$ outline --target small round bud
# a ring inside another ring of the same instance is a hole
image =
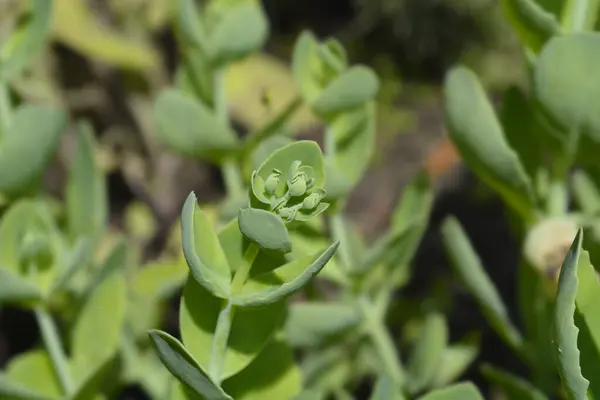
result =
[[[289,207],[291,208],[284,207],[279,210],[279,214],[281,218],[288,222],[292,221],[296,215],[297,210],[298,209]]]
[[[274,170],[267,178],[265,182],[265,188],[266,192],[270,194],[274,194],[276,190],[280,180],[281,172],[277,170]]]
[[[321,197],[319,193],[315,192],[308,196],[303,200],[302,207],[303,210],[311,210],[315,208],[320,203],[321,199]]]
[[[293,180],[298,174],[301,165],[301,161],[295,160],[291,165],[288,171],[288,179],[289,179]]]
[[[306,192],[307,188],[305,176],[301,175],[300,175],[296,177],[290,182],[289,189],[290,195],[293,197],[303,196]]]

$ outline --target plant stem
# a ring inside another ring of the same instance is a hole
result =
[[[224,300],[223,305],[219,314],[211,351],[211,355],[209,367],[209,374],[215,383],[220,384],[227,348],[228,341],[235,312],[235,308],[229,300]],[[232,282],[232,296],[238,294],[242,289],[249,275],[253,263],[259,252],[259,248],[255,243],[250,243],[244,254],[244,262],[239,266],[234,275]]]
[[[392,339],[386,329],[384,322],[375,316],[373,310],[375,306],[371,304],[370,300],[363,296],[359,300],[359,305],[365,319],[366,332],[373,344],[382,361],[384,366],[388,373],[400,388],[404,387],[405,377],[404,370],[399,360],[396,348]]]
[[[237,163],[233,159],[228,159],[223,163],[221,167],[224,179],[226,191],[228,196],[232,198],[240,197],[243,193],[244,189],[243,182]]]
[[[74,391],[74,385],[71,378],[67,358],[61,344],[58,332],[51,316],[39,306],[35,311],[36,318],[40,329],[45,346],[49,354],[59,381],[64,393],[69,397]]]
[[[11,120],[11,106],[10,95],[7,84],[3,82],[0,82],[0,139],[7,133]]]

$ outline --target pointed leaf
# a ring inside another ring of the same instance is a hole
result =
[[[312,107],[315,112],[322,114],[329,114],[344,111],[361,105],[375,98],[379,89],[380,85],[379,79],[372,69],[365,66],[360,65],[352,67],[341,75],[331,82],[312,104]]]
[[[31,18],[26,27],[24,32],[19,32],[13,43],[8,51],[4,47],[1,53],[9,53],[0,58],[0,81],[7,82],[20,73],[33,59],[40,51],[46,42],[47,36],[51,26],[53,2],[45,0],[32,0],[32,5]]]
[[[79,236],[87,236],[94,240],[102,233],[106,227],[108,215],[108,197],[104,173],[95,160],[94,148],[96,144],[93,131],[90,122],[78,122],[77,129],[77,150],[69,168],[69,176],[66,191],[67,220],[71,237],[73,239]]]
[[[286,340],[292,345],[296,347],[305,346],[316,346],[322,343],[327,339],[347,331],[358,325],[362,319],[360,312],[350,304],[327,302],[302,302],[290,304],[285,326]]]
[[[245,208],[239,210],[238,217],[239,229],[246,238],[257,245],[262,249],[286,253],[292,251],[292,243],[286,226],[282,219],[269,211],[253,208]]]
[[[231,274],[227,260],[211,222],[197,204],[196,195],[192,191],[188,196],[183,207],[181,215],[183,251],[192,275],[199,283],[216,296],[226,299],[230,296]]]
[[[125,277],[122,271],[115,271],[101,282],[89,295],[77,318],[72,335],[72,372],[76,382],[83,382],[93,375],[110,359],[114,356],[118,349],[125,319],[126,291],[126,284]]]
[[[522,337],[510,320],[507,310],[499,294],[484,269],[478,256],[473,248],[466,234],[457,219],[451,215],[444,222],[441,229],[443,243],[455,271],[478,302],[486,318],[499,335],[518,351],[522,344]]]
[[[246,2],[227,10],[216,26],[210,37],[210,56],[214,64],[217,65],[238,61],[250,53],[260,49],[265,43],[268,37],[269,31],[268,20],[259,2]]]
[[[3,173],[0,177],[0,193],[10,197],[19,195],[31,189],[32,185],[37,183],[45,171],[47,165],[57,150],[62,134],[67,122],[67,114],[61,109],[27,105],[20,107],[12,116],[9,128],[0,145],[0,171],[10,171],[10,173]]]
[[[158,95],[153,112],[153,116],[157,129],[158,138],[164,145],[185,156],[202,158],[212,162],[217,162],[237,148],[239,142],[234,132],[222,123],[212,111],[204,104],[188,95],[173,89],[166,89]]]
[[[327,263],[335,253],[339,245],[339,241],[335,241],[331,246],[320,253],[317,253],[311,257],[305,257],[298,259],[280,267],[274,271],[255,276],[245,284],[240,294],[235,296],[231,300],[232,303],[243,307],[256,307],[274,303],[279,301],[292,294],[304,286],[325,267]]]
[[[586,398],[589,382],[581,373],[580,362],[580,354],[577,344],[578,329],[574,323],[575,304],[578,284],[577,267],[581,251],[581,246],[583,237],[582,230],[580,229],[562,265],[559,278],[555,312],[555,320],[554,331],[556,352],[560,375],[568,396],[571,400],[582,400]]]
[[[61,291],[70,284],[70,279],[83,267],[86,265],[87,260],[90,250],[90,242],[85,238],[80,238],[77,242],[72,250],[68,253],[68,257],[66,258],[66,262],[63,267],[58,273],[53,283],[51,290],[51,294]]]
[[[202,396],[208,400],[231,400],[232,398],[210,379],[208,375],[179,341],[165,332],[154,329],[149,331],[149,335],[154,346],[161,360],[167,369],[182,383],[195,392],[198,396]]]
[[[478,390],[475,385],[470,382],[461,383],[455,384],[446,388],[435,390],[419,398],[419,400],[458,400],[456,399],[465,400],[484,400],[484,398]]]
[[[223,384],[223,388],[236,400],[290,399],[299,394],[302,388],[302,378],[299,370],[295,364],[292,349],[284,342],[274,338],[247,367],[238,374],[226,380]]]
[[[549,399],[543,393],[530,383],[525,380],[493,366],[486,364],[481,367],[482,375],[492,384],[499,387],[508,398],[518,400],[545,400]]]
[[[532,184],[516,154],[508,145],[501,126],[491,105],[476,75],[470,70],[465,67],[456,67],[447,74],[444,85],[444,96],[445,112],[449,135],[464,161],[482,181],[499,193],[504,200],[522,216],[529,218],[533,210],[534,202]]]
[[[42,350],[32,350],[21,354],[11,359],[6,368],[5,378],[14,384],[28,389],[38,395],[38,398],[55,399],[61,398],[62,394],[61,388],[58,379],[55,374],[54,368],[51,360],[48,354]]]
[[[520,40],[529,48],[537,54],[545,43],[553,36],[561,33],[561,29],[560,25],[553,14],[547,11],[539,4],[534,0],[501,0],[502,9],[507,18],[510,22],[518,35]]]

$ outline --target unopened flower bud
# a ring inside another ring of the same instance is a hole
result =
[[[290,182],[289,189],[290,194],[292,197],[296,197],[301,196],[305,194],[307,189],[306,179],[304,175],[301,175],[297,176]]]
[[[293,220],[296,214],[297,210],[294,208],[290,208],[284,207],[279,210],[279,214],[281,218],[289,222],[289,221]]]
[[[266,192],[270,194],[274,194],[276,190],[280,180],[281,172],[275,169],[274,168],[273,173],[272,173],[268,176],[265,182],[265,188]]]
[[[302,206],[303,210],[311,210],[315,208],[319,204],[321,200],[321,196],[318,192],[314,192],[308,196],[303,200]]]

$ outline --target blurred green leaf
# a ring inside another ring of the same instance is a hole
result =
[[[303,98],[311,105],[318,96],[322,87],[313,76],[315,68],[319,64],[318,53],[319,44],[313,33],[304,29],[298,37],[294,46],[292,58],[292,73],[296,84],[299,88]]]
[[[521,351],[523,340],[519,332],[510,320],[507,310],[493,283],[486,273],[477,254],[471,245],[469,239],[458,221],[455,217],[450,216],[443,222],[441,230],[443,243],[454,270],[477,301],[489,323],[504,340],[517,351]]]
[[[204,287],[216,296],[226,299],[229,297],[231,288],[231,272],[227,260],[211,222],[197,204],[197,199],[193,191],[186,198],[181,214],[182,228],[183,251],[193,277]]]
[[[201,102],[175,89],[165,89],[158,96],[153,109],[153,116],[157,129],[158,139],[169,148],[185,156],[202,158],[212,162],[218,162],[235,150],[239,143],[236,134],[221,121],[217,117],[214,112]]]
[[[190,389],[197,395],[208,400],[231,400],[232,398],[210,379],[208,375],[179,341],[168,334],[159,330],[154,329],[149,331],[149,335],[154,346],[161,360],[165,366],[176,378]]]
[[[74,159],[69,168],[69,176],[66,191],[66,205],[68,217],[69,232],[72,239],[81,236],[86,236],[93,240],[97,240],[106,228],[108,216],[108,197],[104,173],[95,160],[94,150],[96,145],[91,124],[86,121],[77,123],[77,148]]]
[[[547,11],[534,0],[501,0],[502,9],[507,18],[510,22],[517,33],[522,43],[534,52],[538,53],[546,42],[553,36],[561,33],[561,27],[553,14]]]
[[[312,104],[312,108],[318,113],[323,114],[332,114],[348,110],[359,106],[374,99],[379,89],[380,83],[376,74],[370,68],[360,65],[352,67],[330,83]]]
[[[236,61],[246,56],[250,53],[261,49],[268,37],[269,33],[269,22],[259,2],[248,2],[232,7],[227,10],[222,18],[211,33],[209,45],[209,54],[214,64],[219,65]]]
[[[62,134],[67,122],[66,110],[30,105],[19,107],[12,116],[8,131],[3,137],[0,146],[0,171],[7,171],[0,178],[0,193],[9,197],[20,195],[29,190],[37,183],[45,171],[45,169],[58,148]]]
[[[394,380],[389,376],[385,375],[378,378],[376,382],[372,393],[369,399],[372,400],[402,400],[405,398],[396,386]]]
[[[137,272],[132,282],[132,288],[137,294],[146,298],[163,299],[171,295],[177,288],[182,287],[188,275],[189,270],[185,262],[177,260],[178,261],[156,261],[146,265]]]
[[[254,275],[243,287],[241,293],[233,297],[231,301],[234,305],[238,305],[244,307],[256,307],[274,303],[284,299],[303,287],[324,268],[327,263],[335,253],[340,242],[335,242],[328,248],[311,256],[297,259],[289,263],[284,265],[273,271],[258,275]]]
[[[122,271],[115,271],[104,279],[87,298],[76,320],[72,334],[72,348],[71,370],[75,379],[80,385],[97,372],[109,360],[116,354],[122,333],[125,320],[126,292],[126,284],[125,277]]]
[[[289,305],[285,326],[286,340],[292,345],[296,347],[315,346],[320,345],[328,339],[347,331],[357,326],[362,319],[360,312],[353,306],[347,303],[329,302],[296,302]]]
[[[548,398],[539,390],[535,386],[521,378],[488,364],[484,364],[481,369],[481,371],[485,378],[493,385],[498,386],[508,398],[516,400],[547,400]]]
[[[515,152],[508,145],[501,126],[489,101],[476,75],[470,70],[465,67],[456,67],[447,74],[444,85],[444,102],[446,118],[450,138],[465,162],[481,180],[493,189],[513,208],[526,220],[531,218],[534,207],[534,197],[531,182]]]
[[[2,53],[0,56],[0,81],[4,82],[8,82],[20,73],[34,58],[38,54],[45,44],[51,25],[53,10],[53,2],[45,0],[31,0],[32,7],[30,19],[22,32],[17,33],[13,33],[14,37],[9,39],[10,48],[2,47]]]
[[[407,382],[409,390],[413,393],[420,392],[429,386],[435,377],[441,363],[443,353],[447,345],[449,332],[448,328],[444,315],[436,311],[425,316],[421,333],[411,354],[408,365],[408,373],[410,377]]]
[[[269,211],[253,208],[245,208],[239,210],[238,218],[239,228],[243,235],[250,241],[258,246],[262,249],[287,253],[291,251],[292,247],[292,243],[285,224],[281,218]]]
[[[432,388],[439,388],[447,385],[459,378],[470,366],[474,361],[478,354],[479,346],[479,341],[468,338],[456,344],[453,344],[444,349],[438,368],[431,384]]]
[[[89,241],[85,238],[80,238],[73,247],[66,255],[64,263],[58,271],[50,292],[52,294],[59,292],[69,286],[72,277],[78,273],[87,263],[90,250]]]
[[[600,214],[600,192],[590,175],[581,170],[575,170],[572,176],[572,188],[574,197],[580,209],[588,216]]]
[[[561,16],[561,23],[566,33],[589,31],[593,31],[597,20],[600,7],[600,1],[596,0],[566,0],[563,6]]]
[[[6,376],[0,374],[0,398],[5,398],[13,400],[48,400],[52,397],[42,395],[24,385],[11,382]]]
[[[34,302],[42,299],[42,294],[36,285],[24,279],[10,271],[0,267],[0,303],[29,302]]]
[[[425,395],[419,398],[419,400],[483,400],[483,397],[474,384],[470,382],[465,382],[452,385],[445,388],[432,391]]]
[[[586,398],[589,382],[581,373],[580,362],[580,353],[577,346],[578,329],[574,321],[575,306],[578,285],[577,268],[581,252],[582,232],[580,229],[562,265],[558,283],[558,288],[555,312],[555,324],[554,329],[556,354],[558,360],[559,372],[569,398],[573,400],[581,400]]]
[[[5,377],[12,383],[28,389],[38,395],[38,398],[53,399],[61,399],[62,393],[59,382],[56,376],[52,362],[48,354],[42,350],[30,350],[11,359],[5,370]]]
[[[302,378],[299,370],[295,364],[292,349],[283,341],[273,338],[250,364],[242,371],[224,382],[223,386],[230,395],[237,400],[286,399],[290,399],[299,394],[302,388]]]

